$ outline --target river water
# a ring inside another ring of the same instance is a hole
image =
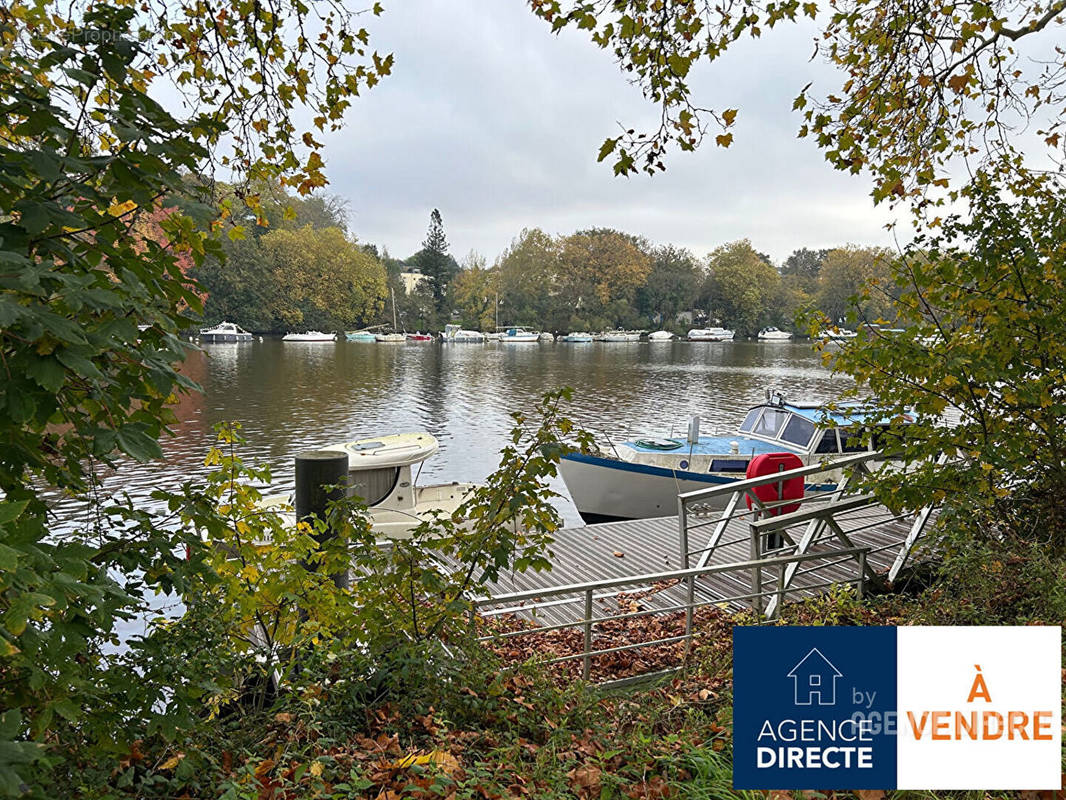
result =
[[[567,384],[575,393],[565,412],[580,425],[616,436],[683,433],[692,414],[701,416],[701,432],[727,434],[736,429],[747,407],[762,401],[766,387],[782,390],[788,399],[825,401],[837,397],[850,383],[825,369],[809,343],[538,343],[534,344],[292,343],[275,339],[245,344],[206,345],[189,357],[184,371],[203,387],[203,393],[184,397],[177,409],[180,424],[163,444],[165,460],[148,465],[124,464],[104,479],[104,492],[125,491],[144,503],[155,488],[175,489],[184,481],[207,473],[202,461],[214,438],[213,424],[222,421],[241,421],[248,443],[241,454],[246,461],[270,464],[274,478],[272,489],[287,490],[293,485],[293,456],[301,450],[389,433],[427,431],[440,440],[440,451],[424,464],[419,482],[480,481],[495,468],[512,424],[508,411],[531,411],[541,393]],[[557,506],[569,526],[581,522],[561,480],[556,480]],[[76,503],[65,503],[60,515],[73,522],[83,511]]]

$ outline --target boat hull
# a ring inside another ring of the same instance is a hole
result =
[[[251,334],[203,334],[201,333],[199,337],[200,342],[208,344],[221,343],[233,343],[250,342],[254,340]]]
[[[728,485],[745,479],[743,471],[732,475],[693,472],[571,452],[560,460],[559,471],[581,517],[588,523],[669,516],[678,514],[678,494]],[[729,493],[723,493],[709,502],[706,507],[721,510],[728,501]],[[827,492],[836,488],[836,483],[808,484],[807,492]]]

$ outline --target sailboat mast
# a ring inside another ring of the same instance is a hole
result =
[[[395,333],[397,330],[397,319],[395,297],[395,292],[394,287],[390,286],[390,290],[392,306],[393,318],[393,329]]]

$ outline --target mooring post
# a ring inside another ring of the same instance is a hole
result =
[[[314,518],[327,521],[327,509],[329,505],[343,499],[348,470],[348,456],[345,452],[320,450],[299,452],[295,460],[295,514],[298,522],[306,521],[311,523]],[[349,588],[349,570],[332,574],[332,578],[337,588]],[[314,536],[321,545],[338,534],[330,527],[323,533]],[[304,563],[310,570],[314,567]]]

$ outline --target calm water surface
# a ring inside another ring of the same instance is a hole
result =
[[[575,391],[567,413],[581,425],[617,436],[681,433],[691,415],[701,415],[703,433],[731,433],[749,406],[762,400],[766,387],[780,388],[789,399],[831,400],[849,385],[846,379],[830,375],[808,343],[612,343],[464,344],[290,343],[269,340],[247,344],[207,345],[189,358],[185,371],[205,389],[203,394],[185,398],[177,410],[180,421],[173,438],[163,442],[165,461],[149,465],[126,464],[105,479],[104,490],[127,492],[144,499],[153,488],[176,488],[183,481],[206,473],[202,459],[215,438],[212,426],[219,421],[240,420],[248,443],[242,454],[246,461],[270,464],[276,490],[292,488],[294,455],[301,450],[394,432],[427,431],[439,439],[442,449],[424,465],[419,482],[480,481],[496,467],[511,424],[508,411],[532,409],[541,393],[567,384]],[[561,480],[552,487],[562,495],[556,503],[568,525],[581,522]],[[82,512],[70,503],[64,510],[68,520]]]

